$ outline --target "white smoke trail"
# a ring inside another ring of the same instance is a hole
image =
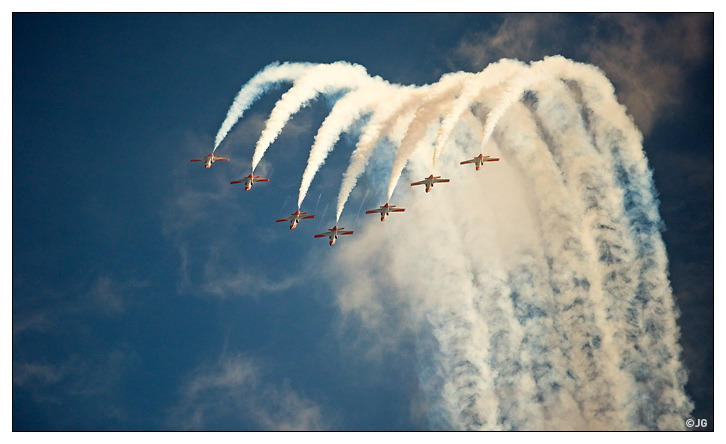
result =
[[[492,112],[487,117],[490,135],[498,119],[513,102],[513,97],[542,78],[560,78],[576,82],[576,96],[581,96],[584,120],[580,126],[587,126],[591,132],[595,147],[605,160],[581,173],[590,183],[576,182],[588,192],[589,206],[599,211],[591,217],[591,226],[608,230],[592,229],[594,248],[607,259],[607,266],[602,273],[607,279],[603,279],[604,298],[600,298],[608,313],[618,312],[621,322],[610,335],[623,351],[622,359],[631,370],[631,376],[635,382],[621,379],[617,384],[620,389],[637,397],[635,414],[646,429],[681,427],[683,412],[691,409],[692,405],[681,389],[686,381],[685,371],[677,358],[680,353],[677,328],[674,315],[675,306],[667,279],[667,257],[658,230],[660,222],[653,193],[652,179],[641,146],[641,136],[621,105],[615,99],[612,86],[600,71],[590,66],[573,62],[558,56],[549,58],[537,63],[540,73],[524,77],[510,90],[511,94],[499,102],[498,113]],[[591,179],[598,177],[596,173],[603,173],[615,192],[598,191]],[[635,349],[649,347],[652,351],[650,357],[629,353],[627,345],[635,343]],[[633,298],[613,300],[610,296],[623,293],[637,296]],[[560,120],[551,125],[556,128],[570,127]],[[632,230],[639,234],[635,242],[628,242]],[[670,396],[665,403],[662,398],[665,387]],[[553,117],[553,112],[542,113],[543,119]],[[616,201],[608,204],[597,195]],[[656,349],[661,360],[653,363]],[[582,147],[588,143],[573,143],[573,147]],[[623,276],[622,280],[613,279],[609,276]],[[631,398],[627,403],[636,404],[636,398]],[[649,403],[642,403],[642,399],[651,399]]]
[[[415,116],[415,110],[414,106],[430,88],[424,86],[417,89],[407,88],[400,88],[384,102],[378,104],[376,111],[367,124],[351,156],[350,164],[343,176],[338,198],[336,220],[339,220],[348,197],[355,186],[358,178],[363,172],[374,149],[382,134],[395,125],[393,122],[404,125],[406,129]],[[404,131],[392,129],[394,142],[398,145],[403,135]]]
[[[461,72],[444,75],[434,86],[429,94],[425,96],[418,108],[414,119],[408,128],[399,148],[393,164],[389,181],[387,202],[390,200],[402,172],[408,160],[421,145],[424,138],[431,125],[441,116],[441,105],[450,103],[452,98],[462,87],[464,82],[475,77],[475,74]]]
[[[543,61],[535,62],[518,76],[511,80],[508,86],[500,96],[497,104],[491,109],[486,118],[481,144],[481,151],[484,151],[498,122],[511,105],[519,101],[526,88],[544,79],[550,78],[546,73],[540,72]]]
[[[433,169],[436,169],[438,160],[446,145],[452,132],[459,121],[463,113],[473,105],[483,89],[492,87],[512,77],[519,72],[523,71],[527,67],[523,63],[506,59],[504,59],[496,63],[491,64],[474,77],[466,81],[460,95],[454,100],[453,104],[444,119],[439,129],[434,146],[433,161]]]
[[[680,388],[685,384],[686,374],[678,358],[681,350],[678,341],[678,329],[674,318],[675,304],[667,278],[667,257],[659,230],[661,225],[650,172],[641,147],[641,136],[621,105],[617,103],[612,86],[600,71],[557,57],[546,60],[578,83],[583,100],[587,107],[588,124],[612,174],[621,191],[619,195],[627,222],[623,228],[623,236],[633,237],[633,266],[627,269],[639,284],[630,286],[628,290],[631,297],[627,305],[621,308],[631,325],[624,340],[640,339],[636,347],[650,350],[648,356],[630,353],[625,357],[635,370],[633,375],[640,387],[640,399],[647,399],[651,402],[640,404],[637,413],[647,428],[669,429],[681,427],[683,412],[691,409],[692,405]]]
[[[306,195],[313,178],[340,137],[341,133],[348,130],[364,114],[370,112],[375,105],[391,96],[394,89],[388,82],[381,81],[372,85],[349,93],[337,101],[330,113],[325,119],[317,133],[309,155],[307,166],[303,174],[299,192],[298,205],[299,209]]]
[[[270,144],[274,142],[291,116],[322,92],[325,94],[346,89],[351,90],[364,86],[368,86],[381,80],[371,78],[363,67],[359,65],[354,65],[344,62],[337,62],[325,65],[318,65],[306,71],[281,98],[276,104],[256,145],[252,161],[252,171],[254,171]]]
[[[259,72],[242,87],[235,98],[215,138],[213,153],[224,139],[237,121],[241,118],[243,114],[254,102],[261,95],[272,86],[281,82],[290,82],[295,80],[314,65],[309,63],[274,63],[267,66]]]
[[[395,331],[383,332],[382,314],[400,321],[392,324],[416,332],[419,380],[432,428],[486,430],[680,430],[693,406],[684,391],[686,375],[680,360],[675,302],[668,282],[667,256],[659,230],[661,226],[653,182],[642,148],[642,136],[615,97],[612,85],[597,68],[553,56],[528,66],[505,60],[478,74],[458,73],[444,76],[436,85],[402,88],[385,100],[361,100],[368,81],[295,81],[297,100],[285,99],[289,110],[323,90],[362,88],[340,100],[318,133],[308,164],[310,181],[341,133],[365,112],[371,113],[341,184],[337,217],[383,135],[400,144],[389,179],[388,200],[405,166],[417,175],[431,169],[431,158],[417,147],[432,143],[435,165],[452,178],[452,185],[425,197],[420,193],[407,193],[407,214],[416,224],[372,224],[359,230],[331,258],[341,277],[338,301],[342,311],[352,311],[381,336],[395,337]],[[489,145],[503,160],[485,175],[458,166],[458,160],[469,153],[472,142]],[[370,245],[383,245],[395,238],[396,248],[371,249]]]
[[[612,181],[603,170],[589,136],[585,130],[576,104],[560,81],[540,86],[537,94],[538,102],[535,114],[539,132],[546,138],[554,175],[563,179],[546,186],[540,186],[536,193],[551,192],[563,200],[550,208],[542,206],[541,219],[545,224],[547,220],[553,221],[547,231],[562,237],[551,236],[545,250],[551,259],[550,281],[560,294],[570,298],[560,297],[561,315],[571,346],[569,354],[570,367],[578,382],[587,381],[587,388],[597,386],[597,390],[578,389],[576,398],[590,427],[601,429],[608,426],[621,428],[626,424],[623,394],[633,390],[632,379],[615,367],[617,352],[612,343],[612,332],[606,331],[607,306],[600,283],[603,279],[602,270],[595,262],[598,254],[592,229],[599,226],[615,227],[618,222],[610,217],[609,210],[613,210]],[[549,203],[556,197],[542,196]],[[591,322],[579,326],[583,318]]]
[[[503,158],[521,166],[521,174],[531,182],[528,198],[520,202],[531,207],[538,221],[540,245],[528,260],[498,269],[495,274],[476,265],[486,257],[471,252],[473,263],[448,269],[451,259],[467,254],[468,249],[449,240],[438,256],[430,241],[460,228],[462,213],[476,213],[469,202],[449,210],[441,201],[427,215],[457,213],[457,222],[436,218],[443,232],[417,233],[412,244],[403,232],[394,233],[399,242],[396,252],[406,250],[426,239],[426,250],[410,257],[440,257],[445,268],[416,273],[402,271],[400,266],[408,257],[389,262],[399,265],[390,275],[405,289],[413,283],[406,276],[427,277],[417,288],[435,286],[422,292],[437,300],[455,298],[447,285],[467,294],[465,275],[455,279],[457,270],[474,270],[475,282],[504,283],[476,290],[472,296],[454,300],[447,309],[430,308],[429,324],[438,343],[436,368],[443,381],[435,411],[443,412],[444,422],[455,428],[649,430],[683,429],[683,419],[693,407],[684,392],[685,376],[679,357],[673,300],[667,282],[666,257],[658,229],[657,207],[638,132],[612,94],[612,88],[597,70],[554,59],[565,65],[558,75],[539,72],[528,82],[520,80],[487,116],[483,131],[493,133],[494,122],[508,122],[499,130]],[[497,294],[510,298],[517,323],[501,324],[501,316],[492,316],[491,301],[479,310],[481,326],[466,320],[472,311],[467,301],[498,300]],[[532,114],[513,106],[525,87],[535,89],[538,109]],[[582,92],[568,92],[558,80],[575,78]],[[489,344],[489,361],[475,358]],[[499,319],[502,329],[495,333],[490,325]],[[482,401],[493,392],[493,405]],[[522,404],[534,399],[535,403],[525,410]],[[523,338],[512,347],[512,336]],[[579,95],[584,106],[574,102]]]

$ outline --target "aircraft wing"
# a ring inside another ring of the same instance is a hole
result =
[[[231,159],[227,158],[224,158],[216,156],[213,156],[214,160],[217,161],[228,161]]]
[[[312,219],[316,216],[314,215],[305,215],[307,216],[302,216],[301,219]]]
[[[406,209],[402,209],[394,208],[396,209],[392,209],[389,211],[394,212],[404,212],[405,210]]]
[[[497,158],[485,158],[484,161],[487,162],[494,161],[498,161],[501,159]]]
[[[270,179],[268,178],[263,178],[259,179],[255,179],[255,182],[269,182]]]
[[[278,219],[277,218],[276,222],[280,222],[289,221],[293,219],[293,216],[289,216],[284,218]]]
[[[434,183],[441,183],[450,182],[450,179],[434,179]]]
[[[327,233],[323,233],[314,235],[314,238],[328,237],[329,233],[328,231]]]
[[[422,181],[411,183],[411,186],[420,185],[422,185],[426,183],[426,181],[424,180]]]
[[[193,162],[204,161],[204,159],[192,159],[189,161]]]
[[[476,159],[475,157],[474,159],[472,159],[460,162],[460,165],[473,163],[477,160]]]
[[[369,210],[364,213],[366,214],[371,214],[378,213],[382,213],[383,209],[377,209],[373,210]]]
[[[339,232],[339,235],[350,235],[354,234],[354,231],[346,231],[342,232]]]
[[[237,180],[235,181],[231,181],[230,184],[237,184],[245,182],[242,180]]]

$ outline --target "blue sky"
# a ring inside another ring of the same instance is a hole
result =
[[[337,190],[355,138],[344,136],[313,182],[302,209],[317,216],[292,231],[274,220],[294,212],[299,182],[314,135],[334,102],[331,98],[317,100],[290,120],[255,172],[272,179],[248,192],[229,182],[247,175],[255,143],[274,104],[290,84],[271,90],[252,106],[216,151],[232,161],[215,163],[209,171],[188,160],[211,152],[217,131],[240,87],[270,62],[357,63],[391,83],[422,85],[435,82],[445,73],[463,70],[475,72],[504,57],[528,61],[556,54],[601,67],[644,135],[643,144],[659,195],[672,289],[680,309],[681,345],[690,380],[685,389],[695,405],[692,416],[713,422],[713,15],[638,15],[634,16],[458,14],[13,14],[13,202],[12,300],[13,430],[265,430],[296,429],[371,430],[426,430],[439,427],[427,414],[428,399],[420,387],[421,337],[401,328],[393,338],[341,304],[341,295],[355,279],[327,243],[311,237],[333,225]],[[347,229],[380,229],[360,213],[383,203],[386,186],[369,170],[354,191],[340,221]],[[406,323],[404,312],[387,306],[378,323]],[[375,262],[378,245],[361,254]],[[393,194],[406,206],[406,190]],[[333,248],[349,253],[342,238]],[[405,224],[395,214],[386,224]]]

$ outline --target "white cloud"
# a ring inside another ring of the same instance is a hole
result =
[[[221,271],[209,266],[205,268],[205,282],[199,287],[205,292],[221,298],[225,298],[233,296],[256,297],[263,294],[286,291],[302,281],[301,275],[289,274],[284,274],[274,279],[263,276],[258,273],[254,274],[248,271],[244,267],[240,267],[234,272]]]
[[[170,413],[168,423],[173,429],[198,430],[220,429],[227,430],[321,430],[327,427],[321,408],[314,402],[299,394],[289,387],[289,383],[284,381],[278,384],[271,384],[264,381],[264,368],[252,359],[238,354],[232,355],[224,354],[213,365],[203,365],[196,369],[181,388],[179,401]]]

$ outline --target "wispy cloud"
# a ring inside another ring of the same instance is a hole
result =
[[[49,417],[44,426],[57,430],[64,430],[68,427],[99,430],[127,425],[129,418],[120,400],[125,396],[121,389],[122,383],[138,364],[137,355],[120,339],[113,341],[109,349],[99,349],[95,346],[106,333],[96,329],[106,321],[116,322],[137,306],[150,284],[131,277],[123,278],[110,274],[99,274],[71,284],[69,288],[44,288],[42,283],[25,284],[17,282],[14,290],[13,337],[13,390],[19,389],[19,406],[29,402]],[[58,411],[60,405],[74,405],[74,411]],[[69,347],[68,344],[83,344],[84,352]]]
[[[513,15],[505,15],[499,28],[476,33],[461,41],[455,52],[455,58],[468,61],[472,67],[481,70],[489,64],[503,58],[516,59],[526,62],[540,59],[545,51],[562,46],[567,39],[563,34],[550,32],[554,27],[558,27],[563,24],[564,17],[556,14],[515,14]]]
[[[327,428],[320,406],[291,389],[288,382],[273,384],[265,382],[264,366],[252,359],[239,354],[223,354],[214,364],[201,366],[194,371],[180,389],[180,398],[176,406],[170,411],[168,423],[171,428],[189,430],[320,430]]]
[[[64,430],[71,426],[74,430],[86,428],[92,430],[119,429],[119,424],[128,424],[130,415],[121,402],[124,397],[122,382],[137,363],[137,357],[133,352],[126,349],[114,349],[110,351],[91,355],[72,354],[60,362],[48,362],[35,360],[31,357],[19,357],[13,361],[13,388],[23,389],[23,396],[29,396],[32,401],[40,405],[40,411],[50,412],[47,426],[55,430]],[[73,411],[59,410],[59,406],[73,405]]]
[[[663,20],[629,14],[609,14],[599,17],[599,21],[612,30],[608,38],[601,40],[593,38],[590,55],[592,63],[604,70],[618,89],[618,95],[634,117],[643,132],[648,133],[657,119],[672,112],[674,105],[680,104],[683,99],[686,80],[693,67],[713,55],[713,14],[675,14]]]
[[[161,205],[162,234],[178,255],[177,292],[224,299],[234,297],[255,297],[261,293],[285,291],[300,281],[302,276],[290,270],[282,277],[270,272],[265,262],[253,258],[267,258],[263,247],[289,233],[279,224],[258,224],[259,213],[266,212],[270,204],[264,197],[266,184],[258,185],[248,193],[240,186],[230,184],[230,179],[237,179],[249,173],[243,148],[239,148],[226,154],[233,160],[228,163],[214,164],[212,172],[185,162],[174,164],[172,175],[174,179],[172,197]],[[252,113],[227,135],[231,140],[244,141],[250,149],[264,124],[264,119]],[[191,134],[181,142],[182,155],[193,157],[195,152],[203,152],[201,137]],[[259,245],[244,244],[236,233],[253,226],[258,234],[253,241]],[[277,182],[278,178],[271,176],[275,169],[272,162],[263,160],[256,172]],[[293,133],[311,124],[309,115],[288,123]],[[281,208],[287,216],[288,208]]]
[[[90,285],[87,295],[88,303],[100,310],[109,313],[121,313],[126,311],[129,306],[137,303],[136,296],[140,290],[147,288],[151,285],[149,282],[139,280],[135,278],[129,278],[125,280],[109,275],[98,275]]]
[[[25,387],[29,385],[44,385],[53,384],[64,378],[67,372],[64,368],[48,364],[24,362],[13,362],[13,385],[18,386]]]
[[[643,14],[606,14],[596,15],[574,14],[511,14],[504,16],[502,23],[496,31],[476,33],[460,42],[453,59],[458,63],[468,63],[472,68],[481,69],[501,58],[515,58],[525,61],[537,60],[545,56],[560,54],[579,61],[593,64],[603,69],[614,84],[620,101],[627,107],[642,132],[649,133],[658,118],[668,114],[683,100],[685,81],[695,65],[713,56],[713,14],[678,14],[654,16]],[[568,29],[567,33],[553,33],[552,29]]]
[[[14,300],[16,311],[13,315],[13,341],[29,332],[38,332],[56,334],[61,330],[67,330],[69,326],[69,318],[82,313],[92,313],[110,316],[122,314],[130,307],[138,303],[140,296],[151,283],[131,277],[122,277],[109,274],[99,274],[85,280],[73,283],[70,288],[43,288],[42,284],[17,282],[13,293],[22,296]]]
[[[210,266],[205,268],[204,281],[200,287],[204,292],[223,298],[236,296],[255,297],[261,294],[275,293],[287,290],[303,280],[301,275],[291,274],[286,274],[281,277],[275,278],[266,277],[256,273],[252,273],[243,267],[239,267],[236,271],[221,271]]]

